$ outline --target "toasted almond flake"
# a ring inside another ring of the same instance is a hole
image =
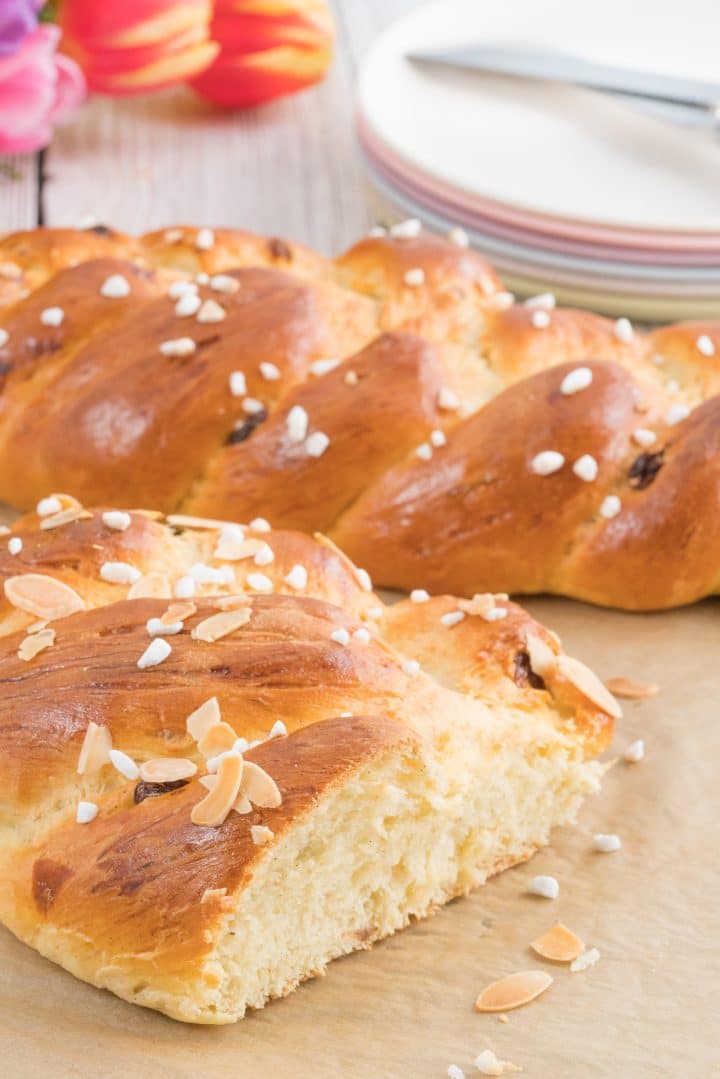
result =
[[[144,782],[153,783],[161,783],[172,782],[192,777],[197,771],[197,765],[189,759],[181,758],[157,758],[143,762],[139,767],[140,777]]]
[[[143,508],[135,508],[127,511],[134,515],[138,515],[154,521],[162,519],[165,515],[159,511],[150,510]]]
[[[622,716],[622,711],[616,700],[590,668],[573,657],[561,655],[556,658],[555,669],[571,683],[586,699],[613,718],[617,719]]]
[[[554,962],[570,962],[578,957],[585,949],[585,944],[580,938],[562,923],[558,923],[549,930],[533,941],[530,946],[541,957]]]
[[[276,808],[281,804],[282,798],[279,788],[271,776],[255,763],[249,761],[245,761],[239,794],[249,800],[254,805],[260,808]]]
[[[481,1074],[492,1076],[499,1076],[509,1073],[523,1071],[520,1067],[509,1061],[499,1059],[491,1049],[485,1049],[474,1059],[474,1065]]]
[[[80,596],[70,587],[52,577],[41,574],[30,573],[7,578],[4,584],[5,594],[11,605],[46,621],[52,621],[84,609],[85,605]]]
[[[250,831],[252,842],[256,845],[263,845],[267,843],[274,837],[274,833],[269,827],[261,825],[252,825]]]
[[[529,632],[526,635],[526,645],[532,670],[541,677],[548,675],[555,667],[557,661],[557,657],[547,643],[536,635]]]
[[[251,608],[246,606],[234,610],[224,611],[210,616],[199,623],[192,630],[193,639],[209,643],[219,640],[245,625],[250,621],[252,613]]]
[[[220,887],[218,888],[206,888],[200,900],[201,905],[215,898],[219,898],[221,899],[227,896],[227,887]]]
[[[205,701],[186,718],[186,729],[193,739],[199,742],[213,725],[221,723],[221,715],[218,701],[215,696]]]
[[[228,522],[224,520],[181,514],[171,514],[166,516],[166,523],[174,527],[182,527],[213,530],[224,527]]]
[[[76,772],[81,775],[88,775],[96,772],[105,765],[110,763],[110,752],[112,748],[112,741],[111,734],[108,728],[90,721],[81,748]]]
[[[131,585],[127,595],[127,599],[144,598],[170,598],[172,594],[170,583],[166,575],[154,571],[142,576]]]
[[[198,741],[199,752],[206,758],[211,758],[232,750],[237,739],[237,735],[231,726],[221,720],[208,726]]]
[[[228,755],[221,760],[218,768],[216,782],[206,796],[194,806],[191,812],[191,819],[194,824],[217,827],[223,823],[231,810],[238,795],[245,767],[241,755]]]
[[[479,1012],[505,1012],[526,1005],[548,989],[554,980],[548,972],[539,970],[528,970],[509,975],[487,986],[480,994],[475,1003],[475,1010]]]
[[[197,609],[196,604],[192,602],[172,603],[165,612],[160,616],[159,621],[163,624],[168,625],[173,625],[179,622],[183,622],[188,618],[195,614]]]
[[[157,617],[151,617],[146,623],[146,628],[149,636],[154,637],[164,635],[176,635],[183,631],[183,623],[179,622],[171,623],[163,622]]]
[[[574,973],[583,971],[595,965],[600,958],[600,951],[596,948],[592,948],[583,953],[570,964],[570,971]]]
[[[44,517],[41,522],[41,529],[46,530],[53,529],[80,519],[91,519],[93,514],[81,507],[72,507]]]
[[[219,540],[212,557],[228,561],[239,561],[250,558],[254,558],[262,548],[266,545],[265,541],[255,538],[244,539],[241,526],[234,526],[238,529],[237,536],[227,531]]]
[[[655,696],[660,692],[660,686],[656,683],[646,682],[623,676],[619,676],[606,680],[605,687],[615,696],[626,699],[643,699]]]
[[[108,754],[110,762],[115,768],[119,772],[126,778],[133,781],[139,778],[139,769],[136,763],[129,755],[118,749],[110,749]]]
[[[460,599],[457,606],[468,614],[479,616],[486,620],[495,608],[495,596],[491,593],[479,593],[474,595],[471,600]]]
[[[55,641],[55,631],[52,629],[43,629],[38,632],[26,636],[21,643],[18,649],[18,658],[28,662],[41,652],[52,646]]]

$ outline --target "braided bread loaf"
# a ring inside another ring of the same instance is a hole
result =
[[[584,794],[597,789],[602,766],[589,759],[608,744],[617,704],[587,668],[563,654],[558,639],[504,597],[484,595],[469,601],[419,595],[386,608],[365,578],[329,541],[296,533],[174,519],[174,525],[137,512],[86,511],[71,500],[58,495],[16,525],[0,556],[4,598],[0,607],[0,764],[2,855],[0,918],[16,935],[81,978],[185,1021],[228,1023],[317,973],[334,957],[369,945],[532,854],[557,823],[571,819]]]
[[[455,591],[555,592],[628,609],[662,609],[720,591],[720,323],[685,323],[641,336],[624,320],[614,323],[581,311],[548,309],[548,298],[517,306],[480,255],[406,225],[365,239],[333,262],[296,245],[229,230],[175,228],[134,239],[108,231],[45,230],[8,236],[0,245],[0,371],[0,497],[25,509],[52,488],[69,489],[88,502],[138,505],[245,520],[262,513],[277,526],[327,532],[383,586]]]

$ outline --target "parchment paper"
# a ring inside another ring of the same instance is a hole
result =
[[[567,648],[607,677],[622,674],[660,682],[661,695],[641,703],[626,702],[614,745],[619,753],[634,738],[646,739],[646,760],[633,766],[620,761],[606,776],[603,793],[586,803],[576,828],[558,831],[553,845],[524,866],[506,872],[478,891],[372,949],[331,964],[326,977],[308,983],[291,996],[230,1027],[190,1027],[121,1001],[72,978],[0,929],[0,1011],[3,1028],[0,1074],[6,1077],[236,1077],[252,1079],[443,1079],[451,1062],[477,1076],[471,1060],[486,1046],[522,1067],[528,1076],[581,1079],[616,1076],[626,1079],[720,1075],[720,1022],[718,1012],[720,910],[718,761],[720,757],[720,604],[714,600],[686,610],[654,616],[623,615],[556,599],[529,601],[531,611],[560,633]],[[509,1023],[473,1012],[473,1000],[484,985],[508,973],[539,966],[552,970],[556,981],[540,1000],[509,1015]],[[529,942],[560,919],[601,952],[599,964],[581,974],[544,964],[527,950]],[[558,901],[548,901],[523,894],[530,878],[539,873],[555,874],[562,888]],[[618,833],[624,844],[617,854],[593,853],[590,840],[594,832]]]

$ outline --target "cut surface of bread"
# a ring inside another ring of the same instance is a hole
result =
[[[53,489],[68,489],[89,503],[137,506],[241,520],[264,516],[276,527],[326,532],[385,588],[421,587],[467,595],[486,591],[551,592],[632,610],[664,609],[720,592],[720,322],[692,321],[642,334],[623,319],[614,322],[583,311],[556,309],[551,295],[515,304],[482,256],[415,228],[367,237],[333,261],[294,244],[228,229],[202,230],[182,227],[134,238],[111,231],[37,230],[0,239],[0,497],[25,510]]]
[[[583,796],[598,789],[603,767],[592,758],[609,743],[617,705],[589,669],[565,656],[557,638],[503,596],[416,596],[387,607],[373,594],[367,577],[327,541],[294,534],[199,522],[170,525],[136,511],[121,519],[113,511],[86,510],[48,530],[33,513],[12,529],[23,550],[0,558],[5,599],[0,616],[0,822],[3,854],[0,918],[18,937],[86,981],[185,1021],[229,1023],[323,970],[333,958],[370,945],[544,846],[554,825],[572,820]],[[263,553],[266,592],[259,595],[245,575],[246,542],[260,535],[273,556]],[[197,586],[192,599],[172,595],[188,577]],[[211,804],[224,798],[233,773],[237,780],[217,817]],[[127,596],[152,582],[162,594]],[[23,643],[49,633],[36,652]],[[221,582],[206,571],[231,566]],[[167,647],[143,662],[155,641]]]

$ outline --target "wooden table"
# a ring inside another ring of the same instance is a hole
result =
[[[0,233],[38,225],[72,226],[103,222],[133,233],[172,223],[240,226],[262,233],[285,235],[333,254],[365,232],[371,220],[355,136],[353,114],[354,83],[360,58],[383,26],[415,5],[419,0],[333,0],[338,24],[338,49],[329,77],[320,87],[262,108],[235,113],[215,110],[184,88],[133,100],[95,97],[56,137],[44,154],[0,159]]]

